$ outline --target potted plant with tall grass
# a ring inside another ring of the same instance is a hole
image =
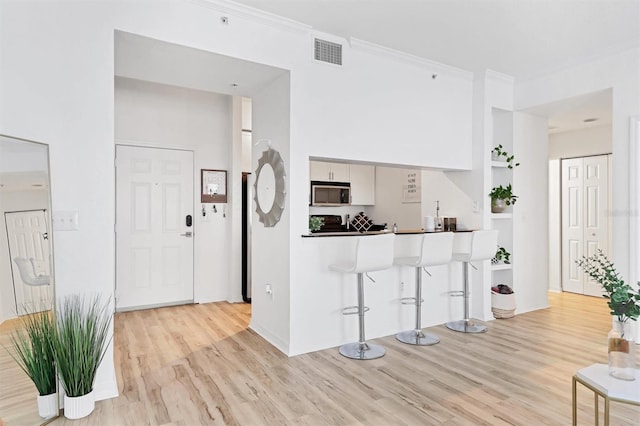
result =
[[[5,348],[20,367],[33,382],[38,392],[37,402],[39,415],[44,419],[57,415],[56,370],[53,348],[53,340],[55,333],[55,323],[49,310],[35,313],[30,313],[21,317],[21,327],[12,333],[10,339],[14,351]]]
[[[96,296],[88,300],[85,296],[75,294],[64,298],[57,309],[56,337],[53,341],[54,353],[60,380],[65,393],[64,400],[64,416],[70,419],[76,419],[88,416],[93,410],[95,406],[93,387],[97,370],[105,354],[110,341],[109,332],[112,319],[112,314],[109,301],[102,303],[100,297]]]

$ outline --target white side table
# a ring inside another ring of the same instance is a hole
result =
[[[599,420],[598,407],[599,395],[603,398],[605,403],[604,416],[604,422],[605,426],[609,426],[609,417],[610,401],[618,402],[640,406],[640,370],[635,369],[634,373],[636,380],[632,381],[621,380],[610,376],[608,373],[608,366],[604,364],[594,364],[580,370],[573,376],[572,385],[572,425],[577,426],[577,400],[576,383],[578,382],[594,392],[595,418],[595,425],[597,426]]]

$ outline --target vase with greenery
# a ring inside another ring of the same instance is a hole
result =
[[[611,314],[614,318],[613,327],[609,334],[608,356],[609,374],[614,377],[626,380],[634,380],[635,355],[634,357],[635,344],[632,333],[631,321],[636,321],[640,315],[640,292],[624,281],[611,262],[602,251],[598,250],[594,255],[587,257],[583,257],[576,262],[591,279],[602,285],[605,297]]]
[[[506,162],[508,168],[511,169],[520,165],[521,164],[515,161],[515,156],[511,154],[511,155],[505,150],[501,144],[500,144],[492,149],[492,159],[495,161],[501,161]]]
[[[111,340],[109,331],[112,319],[109,300],[104,304],[98,296],[88,299],[84,296],[78,294],[65,297],[59,305],[57,312],[56,335],[53,343],[55,358],[61,383],[65,392],[64,403],[64,413],[66,418],[75,419],[85,417],[93,411],[95,404],[93,397],[93,387],[96,373]]]
[[[55,323],[49,310],[35,313],[30,313],[21,317],[21,327],[12,333],[10,337],[13,351],[6,348],[9,353],[34,384],[38,392],[38,407],[39,415],[43,418],[49,418],[57,415],[56,374],[56,368],[53,349],[53,340],[55,333]]]
[[[492,202],[491,207],[493,213],[502,213],[507,207],[516,203],[518,196],[514,195],[513,193],[511,184],[509,184],[504,188],[501,184],[497,187],[493,187],[489,195]]]

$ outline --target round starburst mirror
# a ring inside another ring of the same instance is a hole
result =
[[[254,185],[254,200],[256,204],[256,212],[265,227],[274,227],[280,219],[284,210],[286,194],[285,185],[285,179],[286,175],[283,160],[278,151],[270,148],[263,152],[258,161],[258,166],[256,172],[256,179]]]

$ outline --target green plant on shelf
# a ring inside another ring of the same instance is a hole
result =
[[[511,184],[509,184],[504,188],[501,184],[497,187],[493,187],[489,195],[492,200],[504,200],[506,205],[512,205],[516,203],[518,196],[514,195],[513,193]]]
[[[503,247],[498,245],[498,249],[493,259],[492,258],[492,263],[497,264],[503,263],[504,264],[510,264],[510,258],[511,254]]]
[[[498,161],[505,161],[509,169],[513,169],[515,167],[519,166],[520,164],[519,162],[515,162],[515,156],[510,154],[505,150],[501,144],[493,148],[492,153],[497,160]]]

